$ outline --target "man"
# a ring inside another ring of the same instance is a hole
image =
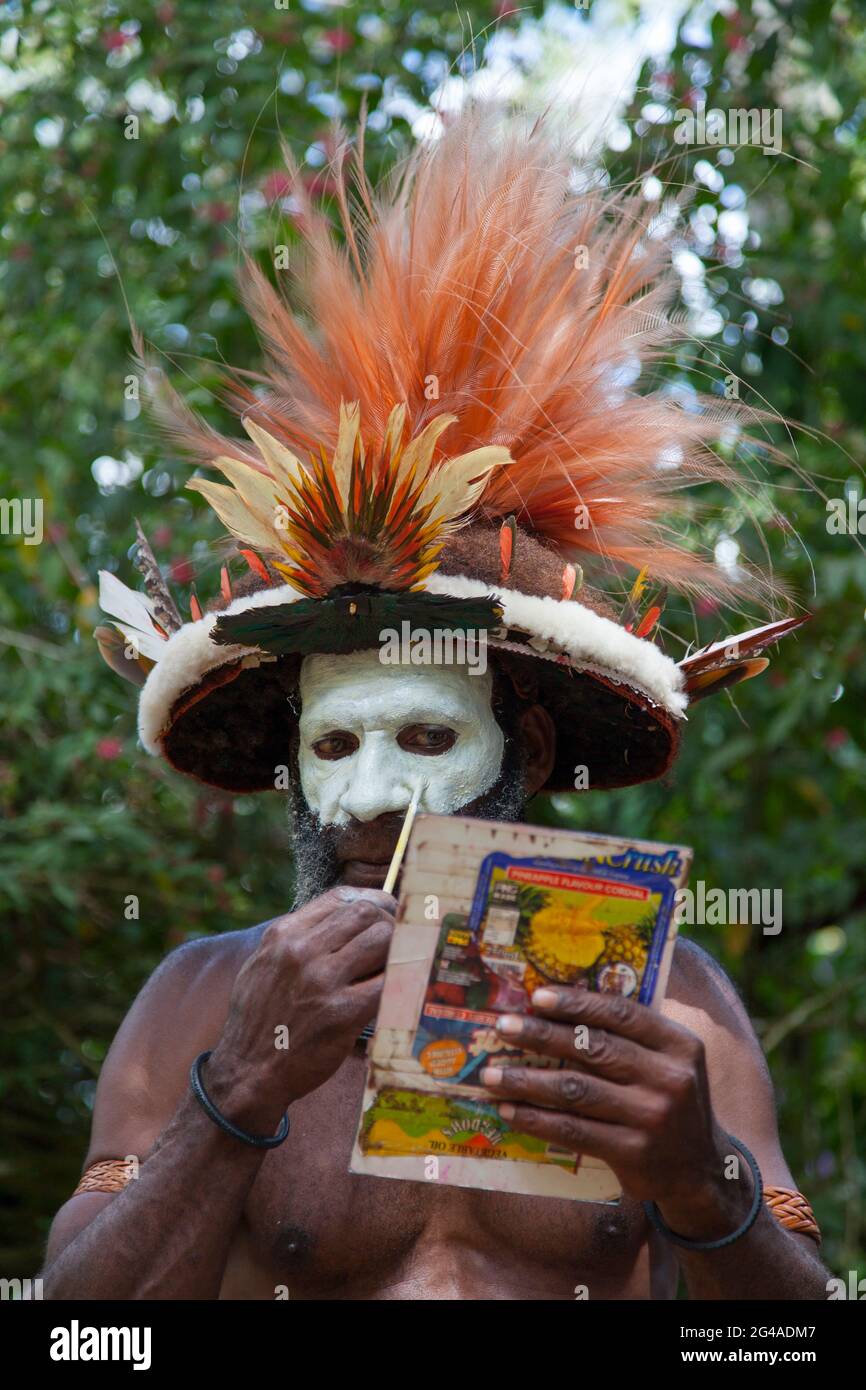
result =
[[[538,125],[527,132],[471,112],[414,162],[391,199],[377,205],[359,172],[364,237],[345,214],[346,257],[310,206],[302,210],[313,331],[294,318],[252,270],[249,296],[272,358],[267,395],[235,385],[253,447],[218,438],[160,387],[162,405],[200,460],[217,466],[232,486],[194,480],[237,541],[252,574],[236,586],[224,568],[220,604],[184,624],[142,537],[146,598],[103,575],[102,601],[122,639],[100,629],[100,648],[113,667],[143,683],[138,725],[144,746],[183,773],[236,792],[288,789],[297,869],[296,909],[265,925],[187,944],[164,961],[129,1012],[102,1070],[84,1178],[52,1227],[44,1277],[46,1298],[673,1298],[680,1269],[692,1298],[824,1298],[826,1274],[814,1248],[817,1228],[779,1149],[771,1084],[754,1033],[729,981],[705,953],[681,941],[660,1013],[620,997],[552,987],[532,995],[533,1014],[499,1019],[502,1038],[567,1063],[562,1069],[488,1068],[482,1079],[517,1128],[607,1161],[625,1191],[618,1205],[547,1200],[350,1175],[347,1168],[364,1085],[364,1032],[375,1017],[396,904],[381,888],[407,806],[417,790],[424,810],[515,821],[537,791],[623,785],[661,775],[674,759],[686,702],[762,670],[757,652],[793,621],[725,642],[678,665],[651,639],[663,601],[641,608],[645,576],[727,592],[736,582],[673,541],[662,519],[675,454],[677,482],[714,473],[704,446],[719,422],[623,388],[629,363],[673,332],[658,313],[657,254],[632,223],[572,194],[569,164]],[[395,664],[383,658],[389,633],[463,633],[490,662]],[[621,614],[584,582],[577,558],[637,566],[642,572]],[[590,1046],[575,1054],[573,1028],[588,1025]]]

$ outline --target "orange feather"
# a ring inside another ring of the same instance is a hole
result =
[[[641,638],[646,638],[661,616],[662,610],[660,606],[651,606],[647,611],[637,628],[635,635]]]
[[[272,586],[272,581],[266,567],[257,555],[252,551],[246,548],[239,548],[239,552],[246,561],[250,569],[269,586]]]
[[[512,515],[501,525],[499,538],[500,556],[500,583],[504,585],[508,581],[510,574],[513,552],[514,537],[516,526],[515,520]]]

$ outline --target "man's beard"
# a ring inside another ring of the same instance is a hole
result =
[[[338,883],[342,865],[337,852],[343,828],[335,825],[324,825],[310,808],[302,792],[297,774],[297,761],[293,758],[294,768],[288,794],[289,818],[295,869],[295,910]],[[498,779],[484,794],[452,813],[504,822],[517,822],[522,818],[526,801],[524,785],[522,750],[516,737],[506,735],[503,759]]]

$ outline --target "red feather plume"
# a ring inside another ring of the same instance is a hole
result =
[[[263,343],[267,365],[262,373],[235,371],[229,378],[231,403],[299,456],[316,459],[336,446],[341,402],[359,402],[363,447],[376,454],[393,407],[404,404],[410,436],[442,412],[457,416],[446,441],[449,455],[492,444],[505,446],[514,461],[492,472],[477,510],[494,523],[511,516],[573,561],[618,569],[650,567],[654,580],[680,590],[731,598],[741,592],[779,593],[779,586],[741,566],[732,574],[683,543],[679,521],[695,504],[683,485],[713,480],[731,488],[749,486],[712,448],[724,430],[741,426],[741,407],[713,396],[684,406],[647,374],[686,334],[668,313],[676,286],[667,245],[648,231],[648,204],[638,197],[575,190],[572,160],[545,122],[512,117],[493,106],[460,114],[437,142],[422,145],[380,192],[373,191],[363,171],[362,140],[354,160],[355,210],[351,215],[343,140],[333,169],[343,240],[307,195],[288,155],[302,241],[292,290],[306,310],[299,316],[250,259],[242,277],[245,301]],[[226,454],[264,471],[262,456],[249,443],[221,437],[199,420],[164,382],[157,390],[157,405],[176,438],[203,464]],[[508,537],[502,532],[502,569],[509,569]]]

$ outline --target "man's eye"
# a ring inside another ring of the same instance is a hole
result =
[[[427,755],[434,755],[446,752],[455,744],[457,736],[452,729],[440,726],[412,725],[400,731],[397,741],[404,750]]]
[[[349,755],[357,750],[359,746],[358,740],[353,734],[342,731],[335,731],[315,741],[312,746],[314,752],[319,758],[327,760],[335,760]]]

